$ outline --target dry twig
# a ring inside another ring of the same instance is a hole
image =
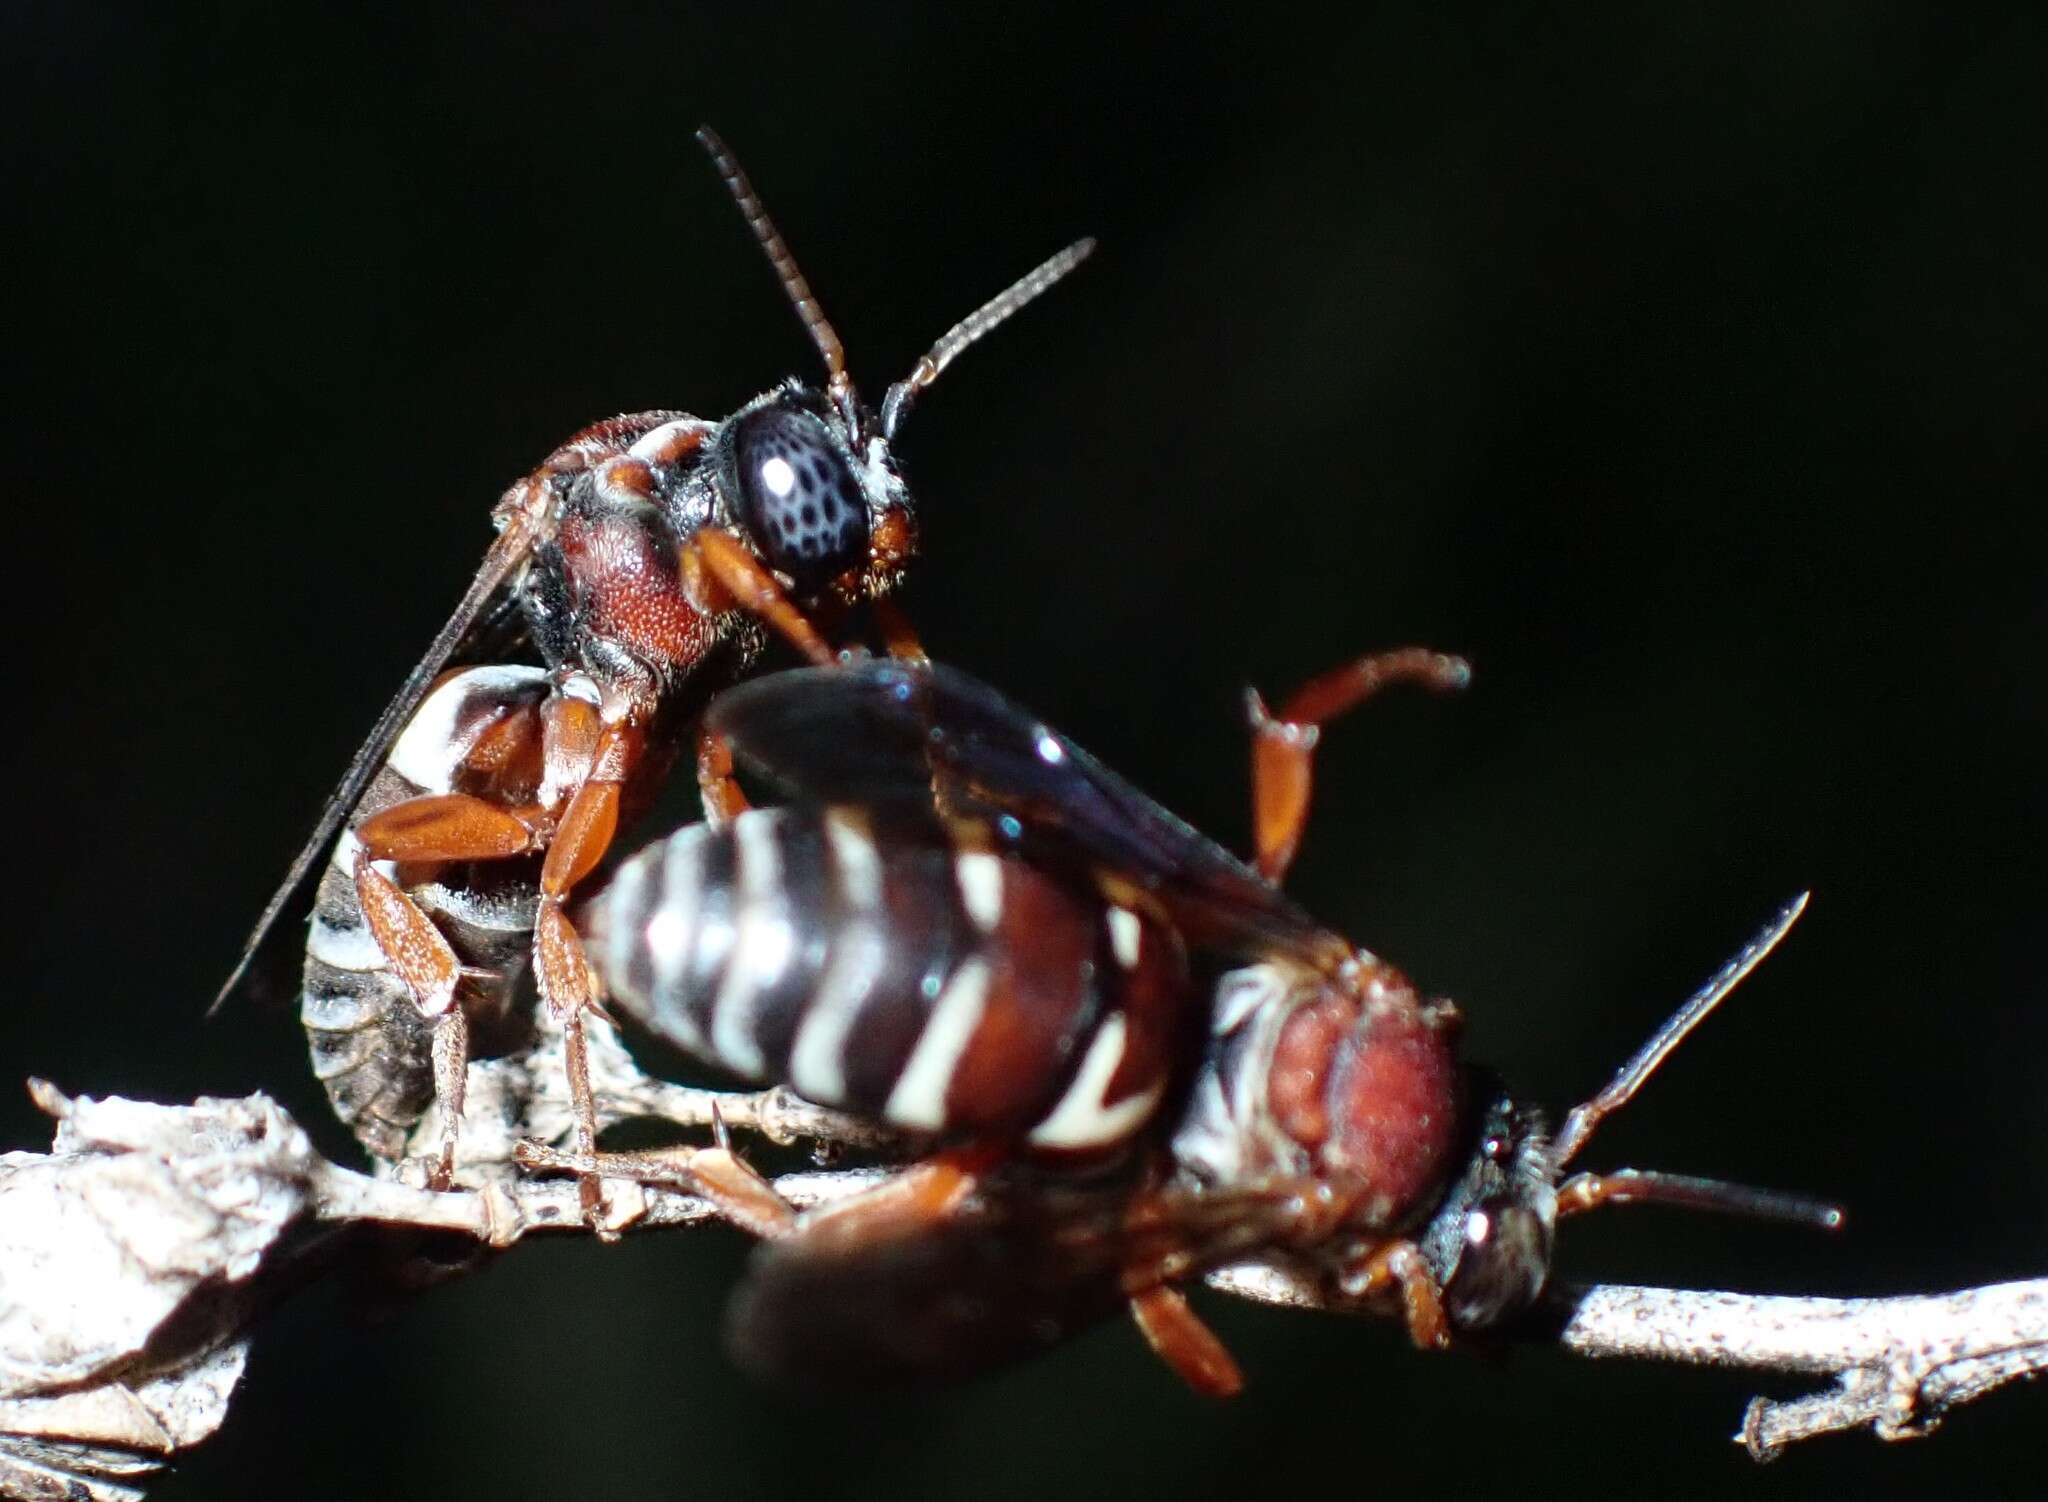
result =
[[[569,1126],[555,1037],[525,1055],[473,1064],[459,1188],[435,1194],[400,1170],[370,1177],[324,1160],[287,1114],[265,1095],[172,1106],[67,1096],[40,1082],[30,1088],[58,1124],[51,1153],[0,1155],[0,1497],[139,1500],[150,1471],[216,1432],[242,1372],[250,1329],[271,1303],[365,1236],[451,1231],[500,1250],[532,1232],[584,1230],[574,1184],[523,1177],[512,1164],[519,1140],[563,1141]],[[1932,1297],[1847,1301],[1600,1286],[1574,1294],[1559,1340],[1579,1355],[1648,1358],[1835,1377],[1837,1389],[1788,1402],[1754,1401],[1739,1437],[1760,1460],[1809,1435],[1867,1426],[1885,1440],[1927,1433],[1949,1409],[2048,1365],[2048,1279]],[[593,1027],[593,1076],[605,1120],[654,1117],[692,1127],[722,1120],[780,1141],[875,1149],[889,1140],[868,1123],[814,1107],[780,1090],[744,1094],[690,1090],[646,1078],[604,1027]],[[713,1206],[684,1192],[611,1181],[608,1229],[685,1225],[715,1218]],[[1245,1265],[1211,1273],[1212,1287],[1266,1303],[1320,1308],[1316,1289],[1277,1267]],[[802,1208],[876,1185],[886,1168],[790,1173],[775,1182]],[[435,1144],[439,1126],[427,1119],[415,1141]]]
[[[1557,1292],[1564,1320],[1557,1340],[1566,1350],[1591,1358],[1634,1358],[1834,1378],[1837,1388],[1792,1400],[1752,1399],[1737,1438],[1759,1462],[1772,1459],[1791,1443],[1823,1434],[1869,1426],[1879,1439],[1896,1440],[1927,1435],[1953,1409],[2009,1382],[2048,1371],[2048,1278],[1924,1296],[1846,1299],[1603,1285]],[[1279,1268],[1249,1264],[1210,1274],[1210,1286],[1252,1300],[1303,1309],[1323,1308],[1318,1291]]]

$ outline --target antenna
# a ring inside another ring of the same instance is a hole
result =
[[[1664,1023],[1596,1096],[1569,1112],[1553,1146],[1552,1162],[1561,1167],[1577,1155],[1603,1120],[1626,1106],[1647,1079],[1711,1011],[1776,947],[1803,913],[1811,895],[1808,891],[1789,901],[1757,935],[1706,982]]]
[[[768,215],[750,181],[723,140],[707,125],[696,131],[696,139],[703,146],[763,252],[767,256],[783,288],[819,352],[828,375],[828,390],[842,410],[851,411],[853,394],[841,340],[824,313],[776,226]]]
[[[1604,1174],[1580,1173],[1559,1187],[1557,1211],[1560,1218],[1609,1205],[1656,1204],[1793,1224],[1826,1231],[1840,1230],[1847,1213],[1836,1204],[1810,1196],[1685,1175],[1629,1169]]]
[[[1738,1215],[1832,1231],[1841,1228],[1846,1216],[1842,1207],[1814,1197],[1665,1172],[1625,1169],[1604,1174],[1580,1173],[1561,1185],[1556,1193],[1559,1218],[1610,1205],[1653,1204]],[[1758,934],[1703,984],[1619,1070],[1604,1090],[1570,1112],[1552,1147],[1551,1164],[1559,1169],[1583,1147],[1601,1122],[1628,1104],[1645,1081],[1707,1015],[1781,942],[1805,909],[1811,893],[1802,893],[1784,906]]]
[[[955,358],[1078,267],[1096,249],[1093,237],[1080,239],[1039,265],[949,329],[916,364],[909,376],[888,388],[881,411],[882,436],[892,439],[918,394],[931,385]]]

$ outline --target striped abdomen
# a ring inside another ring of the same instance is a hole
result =
[[[590,953],[617,1004],[661,1037],[753,1081],[785,1081],[806,1098],[917,1131],[1021,1139],[1046,1150],[1087,1150],[1121,1143],[1149,1119],[1164,1090],[1191,994],[1178,935],[1082,885],[1063,882],[1014,856],[954,843],[942,829],[877,824],[855,809],[748,811],[723,829],[693,826],[638,854],[591,905],[582,924]]]
[[[421,1014],[370,934],[352,881],[357,844],[353,833],[343,833],[318,885],[302,976],[301,1021],[307,1031],[313,1066],[336,1112],[374,1156],[395,1162],[434,1095],[430,1021]],[[382,865],[435,922],[466,969],[456,999],[474,1025],[503,1015],[529,954],[537,900],[537,866],[529,859],[444,867],[422,874]],[[482,732],[510,715],[534,713],[549,689],[545,672],[529,667],[485,666],[450,674],[425,697],[349,820],[350,829],[372,814],[418,794],[475,789],[464,767]]]

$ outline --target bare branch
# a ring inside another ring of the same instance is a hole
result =
[[[1558,1339],[1565,1350],[1592,1358],[1634,1358],[1835,1378],[1836,1389],[1789,1400],[1753,1398],[1737,1438],[1759,1462],[1771,1459],[1794,1441],[1867,1426],[1884,1441],[1928,1435],[1951,1410],[2010,1382],[2048,1371],[2048,1278],[1921,1296],[1849,1300],[1602,1285],[1561,1293],[1566,1313]],[[1313,1284],[1270,1264],[1242,1264],[1209,1274],[1210,1286],[1252,1301],[1318,1311],[1330,1307]]]
[[[52,1153],[0,1155],[0,1497],[137,1502],[149,1473],[218,1430],[245,1363],[249,1329],[277,1297],[329,1253],[328,1237],[338,1228],[457,1232],[499,1249],[534,1231],[584,1230],[573,1182],[488,1179],[480,1188],[443,1192],[355,1172],[320,1158],[296,1123],[266,1095],[165,1107],[120,1099],[71,1098],[38,1081],[31,1093],[59,1121]],[[680,1226],[716,1218],[711,1205],[686,1193],[614,1183],[610,1203],[613,1226]],[[785,1174],[776,1188],[803,1208],[875,1186],[886,1169]],[[774,1102],[756,1106],[774,1120]]]
[[[525,1054],[472,1064],[457,1189],[433,1193],[412,1164],[362,1174],[323,1159],[291,1118],[265,1095],[171,1106],[75,1097],[33,1084],[36,1101],[58,1121],[52,1152],[0,1155],[0,1497],[137,1501],[152,1470],[217,1431],[242,1372],[250,1329],[277,1299],[364,1241],[450,1231],[497,1251],[536,1231],[585,1232],[575,1184],[531,1177],[514,1164],[521,1142],[562,1143],[571,1133],[556,1036]],[[1834,1377],[1835,1388],[1795,1400],[1753,1402],[1740,1439],[1759,1460],[1808,1435],[1866,1426],[1884,1440],[1925,1434],[1953,1407],[2048,1366],[2048,1280],[1931,1297],[1845,1301],[1601,1286],[1563,1296],[1557,1339],[1572,1352]],[[787,1093],[689,1090],[646,1078],[607,1027],[591,1025],[592,1076],[605,1122],[652,1118],[694,1128],[713,1122],[825,1151],[886,1149],[894,1139],[867,1122],[813,1106]],[[606,1234],[714,1220],[712,1204],[674,1189],[607,1179]],[[1304,1308],[1329,1308],[1314,1283],[1262,1263],[1212,1272],[1210,1285],[1246,1299]],[[883,1183],[890,1168],[787,1173],[775,1187],[803,1209]],[[440,1127],[429,1117],[414,1138],[422,1151],[438,1145]]]
[[[1591,1289],[1582,1294],[1561,1338],[1566,1348],[1587,1356],[1636,1357],[1833,1376],[1837,1389],[1787,1401],[1755,1398],[1737,1437],[1757,1460],[1771,1459],[1786,1445],[1814,1435],[1868,1426],[1885,1441],[1930,1433],[1951,1408],[2048,1367],[2048,1280],[2032,1280],[1935,1295],[1850,1300],[1761,1296],[1614,1286]]]

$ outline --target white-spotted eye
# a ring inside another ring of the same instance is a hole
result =
[[[1551,1231],[1540,1216],[1528,1206],[1504,1195],[1484,1201],[1467,1211],[1463,1218],[1462,1243],[1456,1265],[1441,1291],[1445,1307],[1457,1328],[1472,1330],[1495,1326],[1532,1306],[1547,1280],[1551,1249]]]
[[[859,481],[821,419],[809,412],[787,406],[767,406],[739,418],[727,442],[726,468],[737,518],[771,567],[789,576],[799,594],[809,594],[863,560],[868,548],[868,518]]]

